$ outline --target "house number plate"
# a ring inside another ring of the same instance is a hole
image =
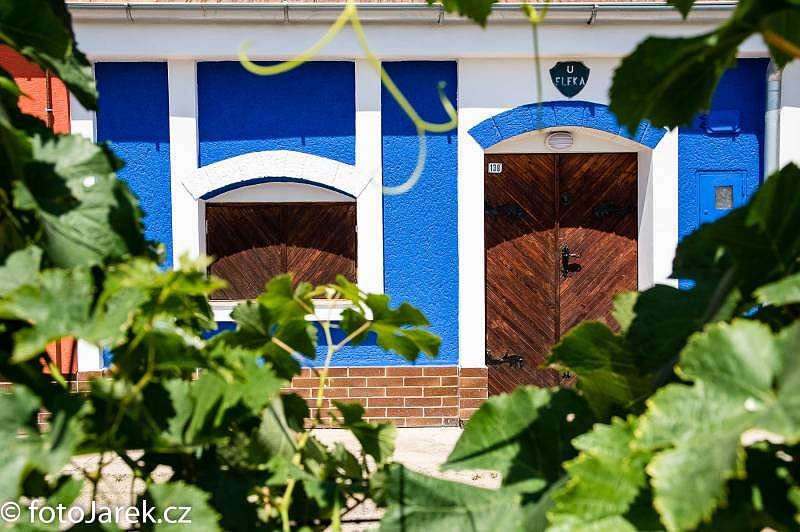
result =
[[[499,162],[492,162],[488,163],[488,172],[491,174],[498,174],[502,172],[503,165]]]

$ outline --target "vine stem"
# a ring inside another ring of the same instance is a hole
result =
[[[795,58],[800,58],[800,47],[799,47],[774,31],[768,30],[763,32],[764,40],[769,44],[794,57]]]
[[[372,52],[359,18],[356,5],[352,0],[348,0],[342,12],[321,38],[309,48],[291,59],[271,65],[258,65],[248,57],[247,51],[252,45],[252,41],[247,41],[240,47],[239,58],[243,67],[251,73],[259,75],[274,75],[290,71],[306,63],[330,43],[343,29],[349,23],[354,33],[359,46],[363,50],[370,65],[378,74],[382,84],[415,126],[418,138],[418,154],[416,166],[409,177],[400,185],[383,187],[384,194],[395,195],[405,193],[415,185],[421,176],[425,166],[426,154],[426,133],[440,133],[452,130],[457,126],[457,111],[444,92],[445,83],[441,81],[437,87],[441,104],[448,117],[447,121],[438,123],[425,120],[419,115],[382,65],[379,58]]]
[[[319,375],[319,383],[315,403],[317,410],[316,416],[311,418],[311,427],[300,436],[292,460],[293,465],[301,468],[302,452],[310,437],[311,431],[315,429],[320,418],[319,412],[322,407],[324,399],[324,391],[333,355],[345,345],[367,330],[372,322],[368,320],[345,338],[340,343],[334,344],[331,332],[331,325],[329,320],[324,320],[319,322],[325,335],[327,351],[323,367]],[[290,531],[289,511],[296,482],[295,478],[290,478],[287,482],[286,488],[280,503],[280,512],[282,523],[282,530],[286,532]],[[340,507],[337,494],[335,497],[332,527],[335,532],[341,530],[341,522],[338,512]],[[274,343],[285,350],[294,353],[293,349],[282,341],[273,337]]]

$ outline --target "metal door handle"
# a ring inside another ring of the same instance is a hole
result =
[[[561,252],[562,278],[565,279],[567,278],[570,272],[576,271],[580,271],[581,268],[579,264],[570,264],[570,258],[580,258],[580,254],[576,253],[572,253],[568,245],[564,244],[562,247]]]

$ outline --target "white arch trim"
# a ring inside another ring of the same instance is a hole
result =
[[[296,179],[340,191],[357,199],[361,197],[374,179],[354,166],[315,155],[286,150],[274,150],[249,153],[229,158],[194,170],[183,178],[183,185],[195,200],[221,189],[235,186],[240,183],[244,186],[256,180],[274,178]]]

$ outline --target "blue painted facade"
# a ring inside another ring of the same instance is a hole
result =
[[[711,221],[726,213],[714,208],[713,199],[716,186],[733,186],[733,207],[743,205],[763,181],[763,157],[766,73],[769,61],[765,59],[739,59],[736,68],[730,69],[723,77],[716,91],[709,112],[696,117],[692,124],[679,130],[679,239],[683,238],[704,222]]]
[[[691,125],[679,128],[679,241],[702,225],[727,214],[727,209],[719,209],[715,203],[718,187],[731,187],[733,208],[743,205],[763,181],[764,175],[764,120],[766,101],[766,71],[770,61],[766,59],[738,59],[736,68],[726,71],[715,93],[710,110],[695,117]],[[680,279],[680,288],[689,289],[694,285],[692,280]]]
[[[172,236],[168,97],[167,64],[162,62],[142,63],[120,63],[102,62],[95,64],[95,75],[100,96],[97,117],[97,141],[107,141],[111,148],[126,163],[119,175],[138,197],[144,213],[145,236],[149,239],[163,243],[166,249],[165,266],[172,267]]]
[[[440,356],[432,364],[457,364],[459,355],[458,334],[458,276],[457,131],[427,135],[427,156],[423,173],[415,186],[405,194],[384,196],[384,259],[385,291],[396,301],[408,301],[421,309],[431,322],[431,330],[442,337]],[[423,119],[433,122],[446,122],[448,118],[440,103],[437,85],[444,80],[446,96],[455,104],[457,100],[457,70],[455,62],[384,62],[386,70]],[[384,87],[381,94],[384,186],[395,186],[404,183],[414,170],[418,151],[417,129]]]
[[[292,71],[277,76],[257,76],[246,71],[238,61],[202,62],[197,64],[199,152],[199,165],[203,166],[228,158],[250,152],[285,149],[322,156],[348,164],[355,164],[355,70],[353,62],[309,62]]]
[[[253,151],[284,149],[307,153],[350,164],[355,162],[355,75],[353,62],[313,62],[282,76],[259,77],[247,72],[236,62],[206,62],[197,64],[198,96],[199,165],[205,165]],[[384,286],[395,304],[405,300],[420,308],[431,321],[431,330],[442,337],[441,356],[435,360],[421,359],[418,364],[457,365],[461,349],[469,346],[459,346],[458,197],[457,131],[426,136],[427,156],[423,172],[417,184],[405,194],[384,196]],[[679,131],[679,235],[681,239],[704,222],[724,214],[719,207],[719,189],[730,186],[734,207],[744,202],[762,182],[766,60],[747,59],[725,75],[717,91],[710,111]],[[106,140],[127,164],[121,175],[141,199],[148,237],[167,244],[167,263],[171,264],[171,232],[167,72],[165,63],[97,63],[96,71],[101,97],[97,128],[99,140]],[[621,127],[605,105],[583,101],[554,101],[520,106],[498,114],[473,127],[468,133],[485,149],[523,133],[551,127],[585,127],[625,137],[649,148],[655,148],[666,132],[644,121],[634,133]],[[439,101],[437,85],[444,80],[448,99],[457,102],[457,67],[455,62],[404,61],[383,63],[387,71],[424,120],[444,123],[448,118]],[[417,160],[418,140],[415,126],[384,88],[381,107],[383,185],[391,187],[401,184],[412,174]],[[399,356],[384,353],[370,337],[364,346],[347,346],[334,357],[333,366],[374,366],[406,364]],[[321,334],[318,363],[322,362],[325,342]],[[285,176],[265,175],[263,180],[282,180]],[[344,336],[334,331],[335,342]]]
[[[631,133],[623,126],[619,124],[615,116],[606,105],[592,102],[575,100],[573,101],[551,101],[520,106],[490,117],[469,130],[470,134],[478,143],[484,149],[524,133],[555,127],[581,127],[598,130],[627,138],[649,148],[654,148],[666,133],[665,129],[652,126],[649,122],[643,121],[635,132]]]

